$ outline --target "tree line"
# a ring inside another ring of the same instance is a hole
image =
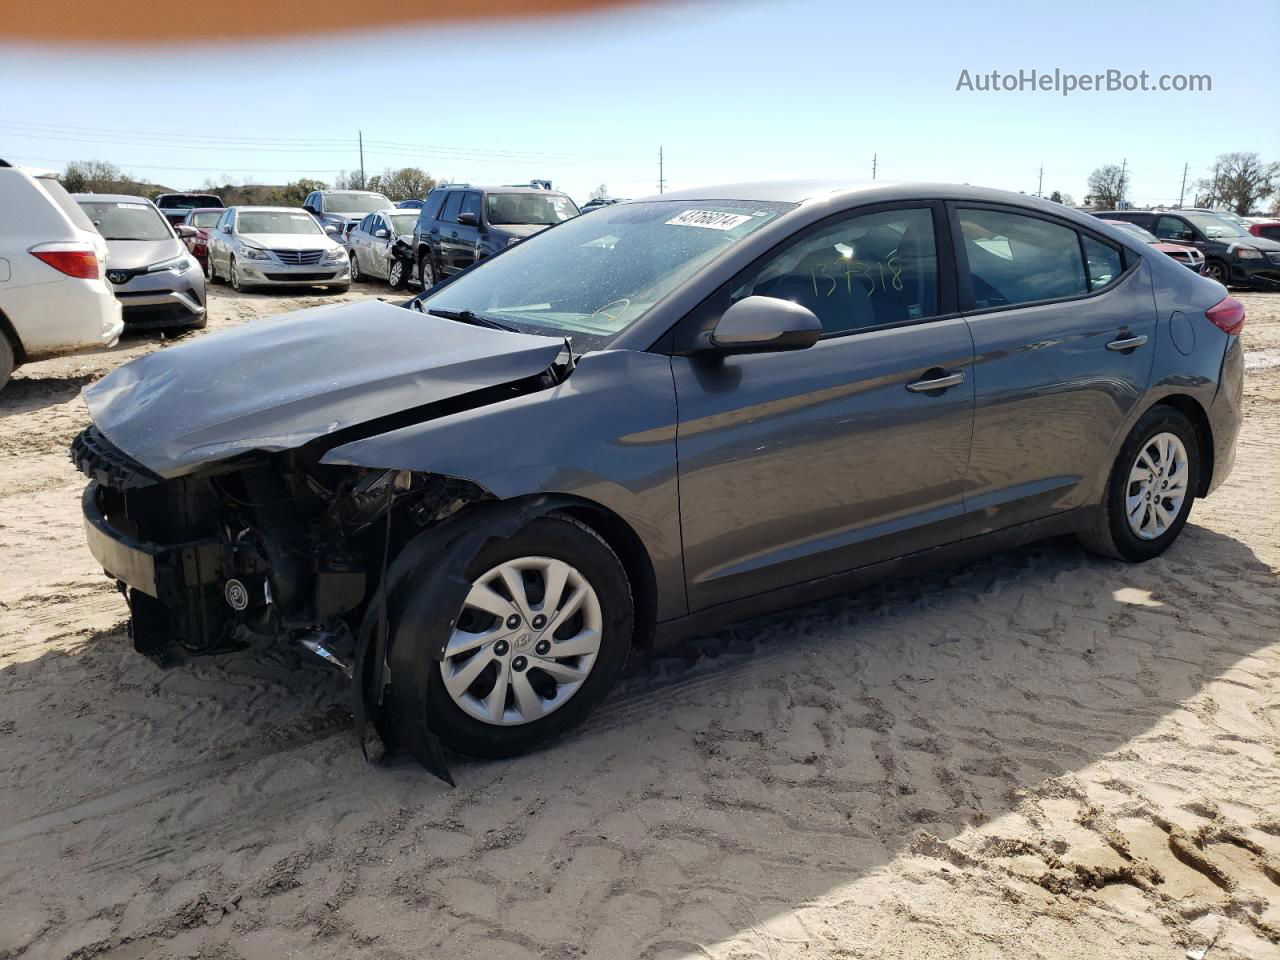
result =
[[[1191,190],[1185,205],[1195,207],[1228,208],[1242,217],[1259,208],[1264,201],[1272,199],[1271,212],[1280,214],[1280,162],[1265,163],[1254,152],[1232,152],[1219,155],[1215,162],[1212,174],[1189,184]],[[1103,209],[1115,209],[1128,198],[1134,180],[1124,165],[1106,164],[1095,169],[1088,178],[1088,193],[1085,198],[1085,206]]]

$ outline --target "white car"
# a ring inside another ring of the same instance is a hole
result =
[[[0,389],[7,383],[13,370],[21,364],[88,349],[114,346],[123,328],[121,306],[103,277],[108,245],[89,219],[51,173],[24,170],[0,160]]]
[[[208,238],[209,280],[215,283],[226,279],[237,292],[257,287],[301,286],[324,286],[341,292],[349,289],[351,279],[347,251],[327,233],[308,212],[300,208],[233,206],[224,211]]]

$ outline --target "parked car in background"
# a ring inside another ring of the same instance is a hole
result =
[[[157,195],[154,202],[168,221],[174,225],[183,222],[188,212],[196,208],[224,208],[224,203],[220,197],[212,194],[190,193],[170,193]]]
[[[172,226],[150,200],[136,196],[82,193],[72,196],[107,242],[106,277],[122,307],[126,326],[139,329],[171,327],[204,327],[208,321],[204,272],[184,243],[195,236],[196,228],[185,225]]]
[[[595,198],[590,200],[580,208],[580,213],[586,213],[599,208],[623,202],[622,198]]]
[[[195,208],[189,211],[182,223],[196,230],[195,236],[187,237],[184,241],[188,249],[200,264],[207,278],[208,272],[208,248],[207,243],[209,234],[226,208],[218,207],[210,208]]]
[[[121,307],[103,276],[108,244],[51,172],[25,170],[0,159],[0,390],[7,384],[14,369],[22,364],[87,349],[111,346],[117,341],[123,328]]]
[[[395,204],[396,208],[408,210],[420,210],[425,202],[423,199],[404,199]]]
[[[1266,290],[1280,289],[1280,242],[1253,235],[1233,221],[1213,213],[1182,209],[1158,210],[1146,211],[1122,210],[1093,213],[1097,217],[1106,220],[1120,220],[1141,226],[1163,241],[1194,247],[1205,256],[1204,274],[1220,283]]]
[[[1280,219],[1258,219],[1251,222],[1247,229],[1251,235],[1280,242]]]
[[[304,202],[303,207],[312,214],[324,229],[335,228],[335,234],[340,242],[344,239],[347,229],[361,220],[366,214],[377,210],[394,208],[393,203],[385,196],[377,192],[350,190],[323,190],[311,192]]]
[[[560,224],[401,305],[368,300],[248,324],[131,361],[84,391],[93,424],[75,442],[72,458],[91,480],[82,500],[90,551],[128,593],[136,649],[161,655],[175,643],[196,654],[236,649],[254,636],[304,644],[344,667],[360,717],[442,773],[441,749],[490,758],[529,751],[578,723],[603,699],[633,651],[901,574],[1068,532],[1093,552],[1132,563],[1157,557],[1178,539],[1196,499],[1210,495],[1230,474],[1242,415],[1244,308],[1218,284],[1183,268],[1134,235],[1047,201],[969,186],[814,183],[724,185],[635,201]]]
[[[234,290],[242,291],[258,287],[298,287],[321,286],[340,292],[346,291],[350,284],[349,260],[345,248],[321,227],[309,212],[301,208],[256,206],[226,208],[209,236],[209,277],[212,282],[229,281]]]
[[[579,210],[567,195],[540,187],[478,187],[463,184],[438,187],[429,194],[414,229],[413,246],[418,280],[426,287],[551,226],[579,215]]]
[[[401,289],[407,285],[412,271],[412,234],[418,215],[415,211],[394,209],[370,213],[352,229],[347,238],[352,280],[385,279],[393,289]]]
[[[1135,234],[1161,252],[1181,263],[1197,273],[1203,272],[1205,259],[1198,249],[1189,245],[1163,241],[1138,224],[1120,220],[1104,220],[1108,223]]]

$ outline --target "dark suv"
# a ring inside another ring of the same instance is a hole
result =
[[[536,186],[477,187],[462,184],[437,187],[430,192],[421,210],[413,235],[413,248],[418,277],[424,288],[550,226],[577,216],[580,210],[566,194]]]
[[[1105,220],[1118,220],[1136,224],[1146,229],[1163,241],[1194,246],[1205,255],[1204,275],[1223,283],[1266,290],[1280,289],[1280,243],[1252,235],[1233,221],[1209,212],[1174,209],[1142,211],[1125,210],[1098,212],[1093,215]]]

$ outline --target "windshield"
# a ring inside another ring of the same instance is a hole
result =
[[[213,227],[220,218],[222,212],[221,210],[196,213],[190,216],[191,225],[202,228]]]
[[[1185,218],[1194,225],[1209,238],[1215,238],[1249,236],[1247,232],[1235,223],[1215,215],[1194,213],[1184,213]]]
[[[367,213],[394,207],[388,198],[379,194],[365,193],[332,193],[324,195],[323,202],[323,210],[328,213]]]
[[[162,209],[190,209],[205,206],[218,206],[220,202],[218,197],[211,195],[169,195],[160,197],[157,201],[157,205]]]
[[[312,216],[304,212],[280,211],[254,211],[239,213],[237,220],[237,232],[241,234],[322,234],[323,232]]]
[[[1111,224],[1122,228],[1141,237],[1145,242],[1154,244],[1161,242],[1154,234],[1139,225],[1123,221],[1107,221]]]
[[[642,317],[653,305],[727,249],[792,208],[794,204],[751,201],[654,201],[605,207],[529,238],[420,299],[425,310],[470,311],[526,332],[570,338],[578,351],[601,348]]]
[[[166,221],[150,203],[140,201],[79,201],[82,208],[106,240],[129,240],[152,241],[169,239],[172,235]]]
[[[419,216],[415,213],[410,214],[394,214],[389,216],[393,228],[396,235],[403,235],[412,234],[416,222]]]
[[[578,215],[578,209],[568,197],[560,194],[526,192],[522,193],[494,193],[490,192],[487,201],[489,223],[495,225],[529,224],[544,225],[559,223]]]

